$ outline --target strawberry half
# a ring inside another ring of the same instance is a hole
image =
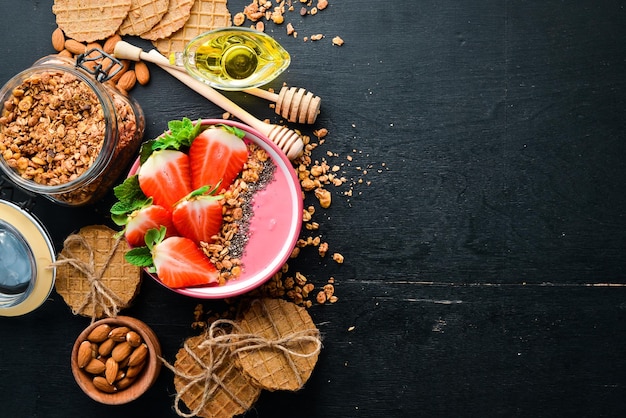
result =
[[[145,195],[153,198],[155,204],[162,206],[169,209],[177,202],[192,191],[189,167],[189,157],[184,153],[178,150],[164,149],[153,152],[140,167],[138,172],[139,186]]]
[[[216,268],[198,246],[190,239],[178,236],[165,238],[165,228],[149,230],[146,236],[146,247],[135,248],[126,253],[125,257],[131,264],[147,267],[150,272],[156,272],[160,281],[165,285],[171,288],[179,288],[206,285],[216,285],[219,280],[219,274]]]
[[[134,211],[129,215],[125,226],[124,233],[126,239],[130,246],[145,246],[145,236],[148,230],[164,226],[166,229],[166,237],[174,236],[178,234],[172,220],[172,215],[170,211],[161,206],[153,204]]]
[[[118,225],[124,227],[122,231],[117,234],[117,236],[124,235],[128,243],[133,247],[145,245],[145,235],[148,230],[155,228],[166,227],[166,235],[171,236],[177,234],[171,218],[171,211],[161,206],[153,204],[153,199],[146,197],[139,187],[138,176],[127,177],[124,182],[113,189],[114,193],[118,200],[111,208],[111,219]]]
[[[237,128],[221,125],[217,125],[201,132],[191,143],[189,154],[193,190],[207,185],[212,188],[227,189],[241,172],[248,157],[248,149],[242,138],[246,134]]]
[[[222,211],[222,196],[215,196],[211,194],[207,194],[208,190],[207,185],[193,192],[175,205],[172,215],[172,221],[179,234],[192,240],[198,244],[201,242],[211,242],[213,236],[219,233],[223,222]]]

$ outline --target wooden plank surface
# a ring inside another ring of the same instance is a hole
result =
[[[332,207],[316,214],[324,240],[346,257],[343,266],[308,252],[291,264],[318,286],[335,276],[338,303],[309,309],[324,336],[324,348],[310,382],[298,393],[264,393],[248,417],[623,416],[626,411],[626,210],[624,158],[626,154],[626,49],[626,11],[620,1],[457,1],[399,2],[331,0],[329,8],[314,16],[291,15],[299,38],[287,38],[282,27],[267,30],[292,54],[291,68],[273,84],[302,86],[322,97],[322,112],[315,127],[301,127],[305,133],[324,126],[331,133],[316,155],[338,165],[351,183],[334,191]],[[73,341],[89,320],[75,317],[55,292],[40,310],[19,318],[0,318],[0,398],[5,416],[40,417],[174,417],[172,373],[164,369],[155,387],[134,403],[114,408],[96,404],[82,394],[70,375],[69,354]],[[49,2],[1,0],[0,23],[0,84],[51,51],[50,35],[55,25]],[[135,305],[125,313],[146,321],[160,337],[165,357],[172,361],[183,340],[195,332],[190,328],[195,300],[178,296],[145,279]],[[131,92],[147,114],[146,139],[160,134],[172,118],[221,117],[222,111],[153,68],[151,84]],[[95,207],[67,209],[37,198],[31,209],[44,222],[58,249],[67,235],[89,223],[108,223],[109,196]],[[226,94],[259,117],[279,121],[265,102],[237,93]],[[3,189],[2,198],[18,201],[29,200],[22,192]],[[313,43],[302,38],[323,32],[325,39]],[[345,39],[342,48],[330,45],[334,35]],[[231,10],[240,10],[247,2],[230,0]]]

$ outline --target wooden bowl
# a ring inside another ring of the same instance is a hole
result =
[[[161,368],[161,349],[160,344],[154,332],[143,322],[134,318],[125,316],[119,316],[115,318],[106,318],[95,322],[80,333],[73,347],[71,357],[71,368],[75,379],[80,388],[92,399],[103,404],[114,405],[124,404],[135,400],[148,390],[155,383]],[[125,326],[138,333],[148,348],[148,355],[142,370],[130,386],[112,393],[107,393],[95,387],[93,381],[93,375],[79,367],[78,358],[79,346],[95,328],[102,324],[108,324],[112,327]]]

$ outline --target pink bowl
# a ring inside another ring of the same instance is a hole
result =
[[[217,286],[194,287],[175,289],[167,288],[175,292],[195,298],[214,299],[232,297],[245,293],[258,287],[274,275],[286,262],[294,249],[301,229],[303,204],[301,188],[294,168],[283,152],[267,138],[249,126],[234,121],[215,119],[204,119],[201,123],[206,126],[220,124],[234,126],[245,132],[244,141],[254,143],[266,150],[276,166],[273,180],[262,190],[256,192],[252,201],[253,213],[249,223],[249,238],[242,256],[242,272],[238,278],[230,280],[225,285]],[[139,169],[139,161],[137,158],[128,175],[133,176]],[[165,287],[156,274],[148,273],[152,278]]]

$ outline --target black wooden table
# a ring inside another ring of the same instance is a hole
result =
[[[325,126],[330,134],[315,155],[342,166],[342,173],[353,183],[333,190],[333,206],[316,214],[322,236],[346,261],[341,265],[309,255],[292,263],[319,287],[335,276],[338,303],[308,309],[324,336],[324,347],[317,366],[305,389],[295,393],[265,392],[247,417],[563,416],[624,416],[626,409],[626,204],[624,158],[626,154],[626,11],[621,1],[425,1],[411,2],[330,0],[330,7],[314,16],[299,17],[299,3],[288,17],[299,33],[296,39],[286,36],[284,26],[266,28],[292,55],[292,66],[272,84],[302,86],[322,97],[322,112],[315,126],[300,126],[304,134]],[[155,386],[142,398],[126,406],[108,407],[89,400],[74,383],[69,366],[70,346],[89,319],[74,316],[55,291],[40,309],[20,318],[0,318],[0,415],[8,417],[172,417],[173,377],[165,368]],[[53,51],[49,40],[55,24],[50,1],[1,1],[0,26],[0,83]],[[153,66],[151,84],[131,91],[147,115],[146,140],[161,133],[170,119],[222,117],[222,111]],[[194,333],[190,326],[197,301],[173,293],[146,279],[133,307],[123,312],[147,322],[160,337],[166,359],[173,359],[183,340]],[[36,198],[31,210],[46,226],[59,250],[65,237],[85,225],[109,222],[110,195],[95,206],[70,209]],[[281,121],[261,99],[237,93],[227,94],[260,118]],[[29,200],[25,194],[3,190],[2,199]],[[246,1],[229,0],[231,11],[241,11]],[[304,37],[324,33],[323,40],[304,42]],[[332,46],[333,36],[344,38],[344,46]]]

